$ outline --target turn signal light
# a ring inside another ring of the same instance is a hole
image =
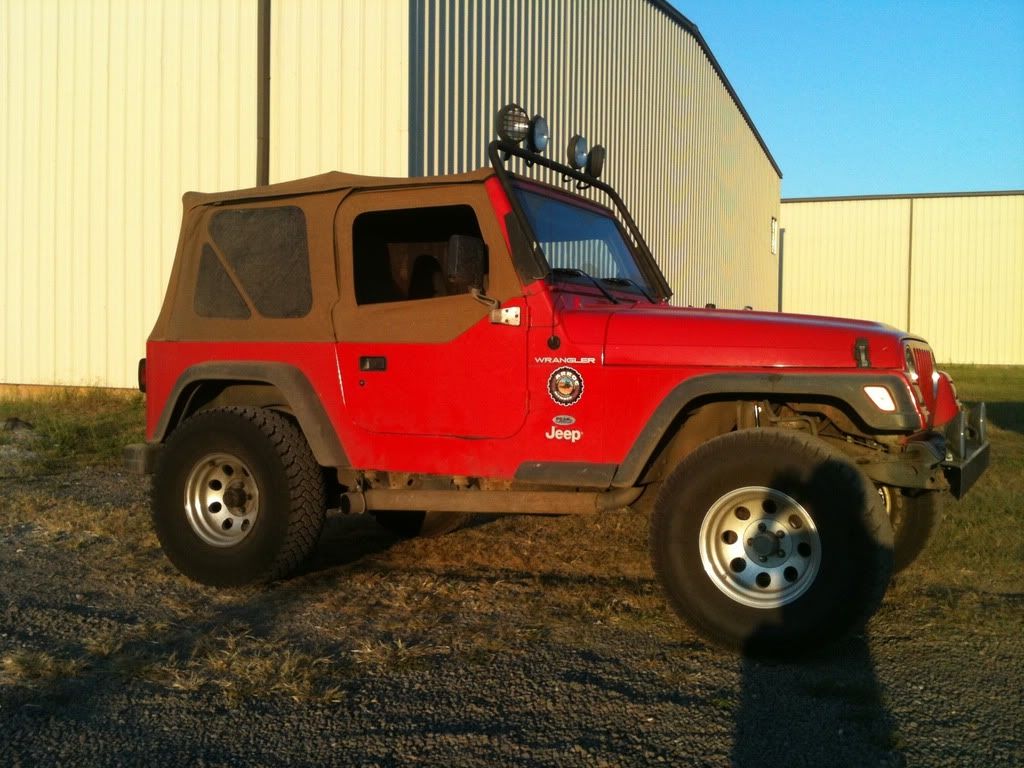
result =
[[[867,395],[878,408],[885,412],[896,412],[896,404],[890,392],[886,387],[877,385],[864,386],[864,391]]]

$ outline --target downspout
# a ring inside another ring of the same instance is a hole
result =
[[[784,251],[785,229],[780,227],[778,241],[778,301],[777,312],[783,312],[783,293],[784,287],[783,283],[784,275]]]
[[[256,185],[261,186],[269,184],[270,130],[270,65],[271,43],[271,0],[258,0],[257,59],[257,134]]]

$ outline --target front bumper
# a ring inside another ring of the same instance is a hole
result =
[[[940,491],[948,490],[956,499],[962,498],[981,476],[989,464],[989,443],[987,439],[985,407],[983,403],[969,410],[962,407],[951,421],[934,431],[920,433],[907,443],[901,451],[889,453],[871,453],[857,458],[858,465],[875,483],[901,488]]]
[[[989,464],[990,446],[987,437],[987,424],[985,403],[979,403],[971,410],[962,407],[957,416],[943,427],[946,451],[945,458],[940,464],[950,487],[950,491],[956,499],[962,498],[981,476]]]

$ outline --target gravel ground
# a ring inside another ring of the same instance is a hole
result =
[[[669,616],[647,564],[641,515],[594,519],[498,519],[431,541],[394,541],[370,519],[331,519],[309,572],[267,589],[221,592],[192,585],[167,565],[148,527],[145,483],[114,470],[88,470],[28,480],[5,477],[0,502],[0,763],[12,766],[85,765],[385,765],[1022,766],[1024,663],[1020,593],[945,586],[908,571],[894,586],[866,636],[853,637],[800,664],[747,661],[708,646]]]

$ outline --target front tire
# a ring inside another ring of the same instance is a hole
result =
[[[738,431],[710,440],[692,453],[666,478],[654,508],[651,529],[652,561],[671,605],[684,620],[713,642],[752,654],[792,655],[826,642],[868,619],[879,606],[892,573],[892,532],[878,495],[868,479],[844,456],[813,437],[794,432],[761,429]]]
[[[942,494],[932,491],[909,492],[886,486],[881,486],[879,492],[889,516],[894,533],[894,571],[899,574],[917,560],[926,547],[937,527],[942,515]]]
[[[202,412],[188,419],[171,435],[160,457],[153,482],[152,502],[155,530],[167,557],[186,577],[210,586],[236,586],[275,580],[291,573],[310,555],[322,531],[327,501],[322,473],[300,431],[279,413],[260,408],[234,407]]]

